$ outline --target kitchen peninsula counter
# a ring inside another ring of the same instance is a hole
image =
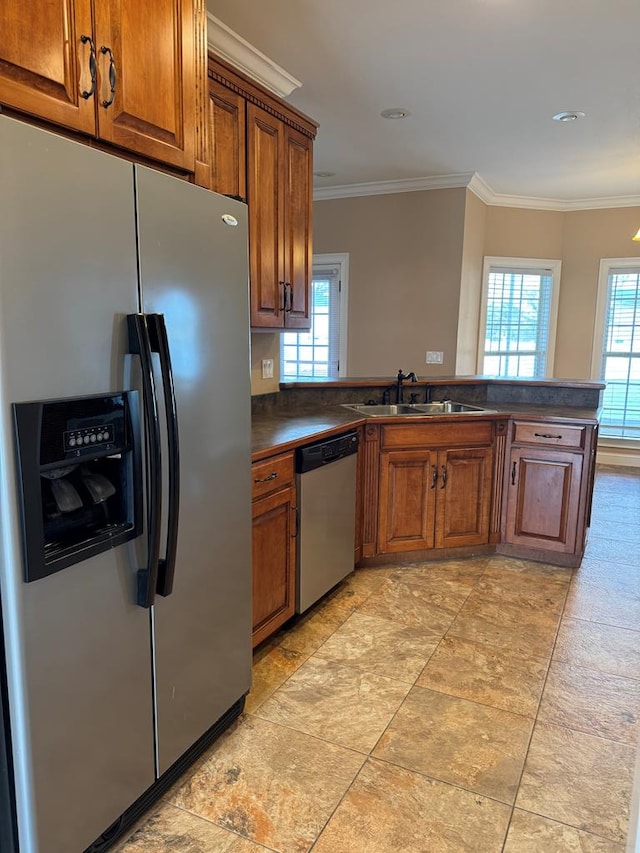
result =
[[[257,461],[366,423],[459,421],[463,415],[436,415],[371,418],[345,408],[340,404],[364,402],[370,399],[379,399],[383,391],[394,387],[396,381],[392,378],[362,378],[283,383],[279,393],[252,397],[252,459]],[[421,394],[421,403],[429,387],[432,399],[453,399],[488,408],[488,413],[469,416],[472,420],[516,417],[545,422],[574,421],[593,426],[597,425],[604,383],[578,380],[504,380],[476,376],[427,378],[414,383],[404,383],[405,397],[412,393]]]

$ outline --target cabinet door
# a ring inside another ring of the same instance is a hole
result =
[[[219,193],[246,198],[246,101],[241,95],[234,92],[214,80],[209,80],[209,109],[212,157],[211,189]]]
[[[20,0],[3,0],[0,30],[0,103],[73,129],[95,134],[95,97],[91,96],[90,41],[82,42],[81,37],[92,39],[91,0],[41,0],[34,9]],[[84,90],[89,97],[81,97]]]
[[[428,450],[412,451],[393,451],[381,454],[380,465],[378,538],[378,553],[389,553],[434,548],[434,534],[437,458],[436,453]]]
[[[289,289],[288,299],[285,314],[285,327],[295,329],[307,329],[311,328],[310,295],[312,268],[312,221],[313,189],[312,140],[292,128],[285,127],[284,135],[285,141],[284,238],[284,279]]]
[[[283,124],[264,110],[252,104],[247,105],[247,184],[249,215],[250,274],[251,290],[251,326],[258,328],[282,328],[284,324],[283,303],[284,298],[283,247],[282,241],[284,206],[282,174],[284,170],[284,146],[282,142]]]
[[[505,542],[559,552],[574,553],[576,548],[576,535],[583,464],[583,455],[579,453],[559,452],[525,449],[513,447],[511,451],[507,476],[507,508]]]
[[[193,171],[195,160],[195,108],[196,76],[194,50],[193,0],[155,0],[151,7],[145,0],[101,0],[95,3],[95,31],[98,60],[98,134],[101,138],[149,157],[188,171]],[[110,87],[115,80],[114,92]]]
[[[295,488],[288,488],[253,502],[252,554],[253,596],[253,641],[254,647],[271,634],[295,613],[295,561],[296,553]]]
[[[438,455],[438,473],[435,544],[437,548],[477,545],[488,543],[492,477],[492,448],[475,448],[441,451]]]

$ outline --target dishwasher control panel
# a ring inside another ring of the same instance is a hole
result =
[[[356,453],[358,448],[358,433],[353,431],[299,449],[296,454],[296,472],[304,473]]]

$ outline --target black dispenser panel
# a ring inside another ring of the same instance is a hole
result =
[[[56,572],[133,538],[141,533],[142,486],[137,392],[129,391],[116,394],[13,404],[23,508],[23,532],[25,559],[25,581],[30,582]]]

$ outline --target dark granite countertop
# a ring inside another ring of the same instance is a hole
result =
[[[252,459],[257,461],[279,453],[294,449],[367,422],[379,423],[420,422],[461,420],[462,415],[439,415],[380,418],[364,417],[339,405],[306,406],[298,411],[292,411],[254,415],[252,422]],[[491,412],[484,415],[472,415],[472,420],[515,416],[527,419],[554,422],[572,421],[593,426],[598,423],[598,410],[565,406],[536,405],[527,403],[490,403]]]

